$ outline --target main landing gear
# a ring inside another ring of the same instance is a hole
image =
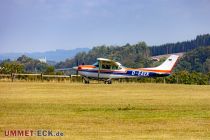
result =
[[[106,80],[103,82],[106,84],[112,84],[112,80],[110,79]]]
[[[84,82],[82,83],[89,84],[90,83],[88,78],[87,77],[83,77],[82,81]]]

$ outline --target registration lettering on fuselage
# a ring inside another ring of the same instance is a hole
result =
[[[144,77],[149,76],[149,72],[137,71],[131,71],[131,75],[134,76],[146,76]]]

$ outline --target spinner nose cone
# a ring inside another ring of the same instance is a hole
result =
[[[75,70],[78,70],[78,66],[76,66],[72,68]]]

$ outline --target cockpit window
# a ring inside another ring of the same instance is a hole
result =
[[[102,61],[100,62],[101,64],[101,69],[110,70],[119,70],[123,68],[124,68],[119,62],[119,65],[117,61],[117,63],[106,61]],[[99,63],[97,62],[92,65],[95,66],[97,69],[99,67]]]
[[[111,69],[111,65],[107,64],[102,64],[102,69],[109,69],[107,70]]]
[[[112,62],[104,62],[106,61],[102,62],[102,69],[115,70],[119,70],[120,69],[118,65],[116,63]]]

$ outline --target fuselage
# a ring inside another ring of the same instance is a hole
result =
[[[78,68],[78,73],[82,76],[90,78],[95,78],[108,79],[112,79],[129,78],[133,78],[150,77],[161,77],[170,75],[170,71],[157,71],[147,70],[142,68],[137,69],[127,68],[121,67],[121,68],[116,70],[106,69],[100,69],[95,66],[91,65],[80,65]]]
[[[176,55],[171,55],[170,57],[165,60],[162,64],[156,67],[144,68],[136,68],[138,69],[131,68],[127,68],[123,66],[118,62],[113,61],[113,60],[102,58],[97,58],[97,62],[92,65],[81,65],[75,68],[81,76],[88,78],[103,79],[113,79],[128,78],[132,78],[151,77],[160,77],[167,76],[171,74],[172,70],[176,63],[178,59],[178,56]]]

